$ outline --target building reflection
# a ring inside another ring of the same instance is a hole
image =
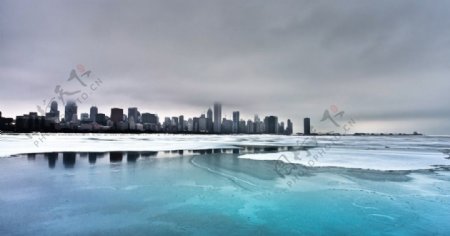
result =
[[[139,157],[140,156],[139,152],[127,152],[127,162],[133,163],[136,162],[136,161]]]
[[[90,164],[95,164],[97,159],[97,153],[93,152],[89,152],[88,155],[88,159]]]
[[[64,152],[63,155],[63,164],[65,168],[73,168],[75,166],[76,160],[76,153],[72,152]]]
[[[58,153],[46,153],[43,155],[47,158],[48,162],[48,167],[52,169],[55,168],[58,157]]]
[[[123,153],[121,152],[111,152],[109,153],[110,157],[110,161],[111,163],[122,162],[123,157]]]

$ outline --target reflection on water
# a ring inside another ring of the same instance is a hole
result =
[[[197,168],[210,172],[225,171],[232,173],[242,173],[263,180],[272,180],[278,178],[288,179],[305,178],[309,178],[321,173],[337,173],[341,175],[376,181],[391,181],[400,182],[412,180],[408,175],[412,173],[426,173],[430,172],[429,170],[403,171],[387,171],[330,167],[311,168],[306,166],[278,161],[270,160],[265,161],[239,158],[240,154],[252,152],[266,152],[292,150],[291,147],[261,147],[250,146],[242,148],[220,149],[186,150],[159,151],[135,151],[91,152],[87,153],[67,152],[58,153],[56,152],[40,154],[27,154],[22,156],[27,157],[27,161],[34,161],[41,160],[41,154],[48,163],[48,168],[53,169],[57,167],[58,159],[62,157],[62,165],[63,169],[84,168],[91,166],[101,164],[118,164],[123,163],[125,157],[126,163],[135,164],[138,162],[149,163],[169,162],[175,158],[181,158],[185,164],[190,164]],[[441,168],[440,170],[444,171],[447,169]]]
[[[287,151],[300,150],[306,149],[303,147],[281,146],[240,146],[235,148],[222,148],[210,149],[188,150],[149,151],[134,151],[124,152],[120,151],[106,152],[67,152],[57,153],[59,152],[43,153],[44,157],[48,162],[48,167],[51,169],[55,168],[59,157],[62,157],[63,161],[63,166],[68,169],[74,168],[78,158],[83,159],[88,159],[88,163],[92,165],[96,164],[99,159],[109,155],[109,163],[121,163],[126,155],[127,163],[135,163],[141,158],[152,158],[156,157],[160,158],[169,157],[181,157],[184,155],[213,155],[217,158],[222,154],[231,154],[236,155],[250,153],[261,153]],[[29,161],[35,161],[38,154],[33,153],[25,154],[25,155]],[[239,158],[233,158],[234,162],[238,162]],[[219,160],[214,158],[210,160]]]
[[[63,164],[65,168],[73,168],[75,166],[76,160],[76,153],[72,152],[64,152],[63,155]]]
[[[109,153],[110,157],[110,162],[113,163],[117,162],[121,162],[123,158],[123,153],[121,152],[115,151],[117,152],[111,152]]]
[[[44,155],[48,160],[48,167],[52,169],[53,168],[55,168],[57,160],[58,160],[58,153],[45,153]]]

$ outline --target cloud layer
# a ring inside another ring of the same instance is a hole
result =
[[[240,110],[245,118],[275,114],[283,119],[292,118],[296,131],[300,131],[302,117],[311,116],[313,124],[324,131],[331,128],[319,121],[324,111],[334,105],[345,112],[345,119],[354,118],[357,122],[354,131],[407,132],[417,131],[437,134],[450,133],[449,117],[450,23],[450,2],[446,1],[310,1],[163,1],[2,1],[0,9],[0,77],[1,81],[0,110],[10,116],[36,109],[36,105],[53,96],[56,84],[74,91],[79,84],[67,81],[70,71],[82,63],[104,82],[79,108],[87,112],[90,105],[98,105],[101,112],[109,113],[110,106],[128,107],[138,106],[141,111],[156,112],[165,117],[182,114],[197,115],[204,112],[215,101],[223,102],[226,116],[231,117],[231,110]]]

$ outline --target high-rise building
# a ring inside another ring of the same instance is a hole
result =
[[[304,133],[305,135],[309,135],[311,134],[310,131],[311,131],[310,128],[311,130],[310,125],[310,118],[304,118]]]
[[[280,134],[284,134],[285,132],[285,126],[284,122],[280,122],[278,132]]]
[[[207,113],[207,118],[206,116],[207,122],[207,129],[208,133],[213,133],[213,113],[211,109],[212,108],[208,108]]]
[[[137,108],[135,107],[130,107],[132,108],[128,108],[128,119],[130,122],[131,118],[133,122],[138,123],[138,119],[139,113]]]
[[[261,121],[260,120],[259,116],[255,114],[254,119],[254,132],[259,134],[262,133],[263,133],[263,126]]]
[[[287,126],[285,132],[286,135],[291,135],[293,132],[293,125],[290,119],[288,119],[287,122]]]
[[[225,134],[229,134],[232,133],[233,122],[232,120],[228,120],[225,118],[223,118],[222,122],[221,133]]]
[[[279,129],[278,121],[278,117],[274,116],[268,116],[267,119],[267,128],[266,126],[267,133],[272,134],[278,134],[278,127]]]
[[[240,115],[239,111],[234,111],[233,114],[232,132],[233,133],[238,133],[239,131],[239,125]]]
[[[203,133],[207,132],[207,119],[204,114],[202,114],[199,119],[199,132]]]
[[[222,113],[222,106],[221,104],[216,102],[215,104],[214,102],[214,133],[221,133],[221,129]]]
[[[199,119],[198,117],[194,117],[193,120],[193,132],[197,132],[195,133],[199,132]]]
[[[242,120],[242,118],[239,122],[239,132],[242,133],[247,133],[247,129],[245,120]]]
[[[112,108],[111,110],[111,114],[110,118],[112,122],[113,122],[115,126],[116,125],[123,120],[124,116],[123,111],[123,109],[119,108]]]
[[[179,116],[178,125],[178,130],[179,132],[183,132],[185,131],[184,124],[184,116],[182,115]]]
[[[148,113],[142,113],[142,123],[155,124],[155,125],[159,123],[159,119],[157,115],[156,114]]]
[[[102,113],[97,113],[96,117],[95,118],[95,122],[101,125],[106,126],[107,122],[106,115]]]
[[[96,122],[96,117],[98,113],[98,108],[96,106],[92,106],[90,109],[90,119],[92,122]]]
[[[172,117],[172,129],[170,129],[174,132],[178,132],[179,121],[178,117]]]
[[[52,122],[58,123],[59,121],[60,116],[60,112],[58,110],[58,103],[56,101],[52,101],[51,105],[50,110],[49,112],[45,114],[46,119],[49,120],[54,121]]]
[[[76,101],[70,100],[68,101],[67,102],[65,108],[65,122],[69,122],[74,121],[73,119],[74,115],[76,118],[77,114],[77,106],[75,102]]]
[[[254,125],[253,121],[249,119],[247,122],[247,133],[252,134],[254,133]]]

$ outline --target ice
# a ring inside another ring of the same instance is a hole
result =
[[[2,135],[0,166],[0,235],[448,235],[450,214],[450,175],[448,169],[448,137],[330,137],[317,137],[317,141],[306,137],[261,135],[212,136],[197,135],[51,135],[38,147],[34,146],[33,140],[24,135]],[[315,161],[314,166],[292,164],[295,151],[304,160],[308,160],[323,149],[327,150]],[[292,170],[278,170],[280,162]],[[292,158],[281,161],[280,156]],[[201,153],[192,150],[207,150]]]
[[[428,169],[450,165],[449,155],[450,147],[450,136],[403,136],[393,137],[385,136],[375,137],[353,136],[322,136],[314,137],[263,135],[183,135],[149,134],[53,134],[35,133],[30,135],[16,135],[6,134],[0,135],[0,157],[5,157],[17,154],[57,152],[98,152],[121,151],[162,151],[185,150],[227,149],[251,147],[291,147],[295,149],[308,149],[285,152],[253,153],[241,154],[240,158],[259,160],[278,160],[290,163],[300,164],[311,167],[331,167],[354,168],[381,170],[409,170]]]
[[[409,170],[432,169],[438,166],[450,165],[450,160],[444,158],[448,157],[442,153],[427,151],[410,151],[388,150],[362,150],[335,148],[330,148],[329,150],[315,149],[310,149],[309,152],[305,151],[299,151],[296,157],[295,152],[266,153],[260,154],[249,154],[241,155],[240,158],[259,160],[279,160],[288,163],[292,163],[299,164],[310,167],[331,167],[354,168],[378,170]]]

